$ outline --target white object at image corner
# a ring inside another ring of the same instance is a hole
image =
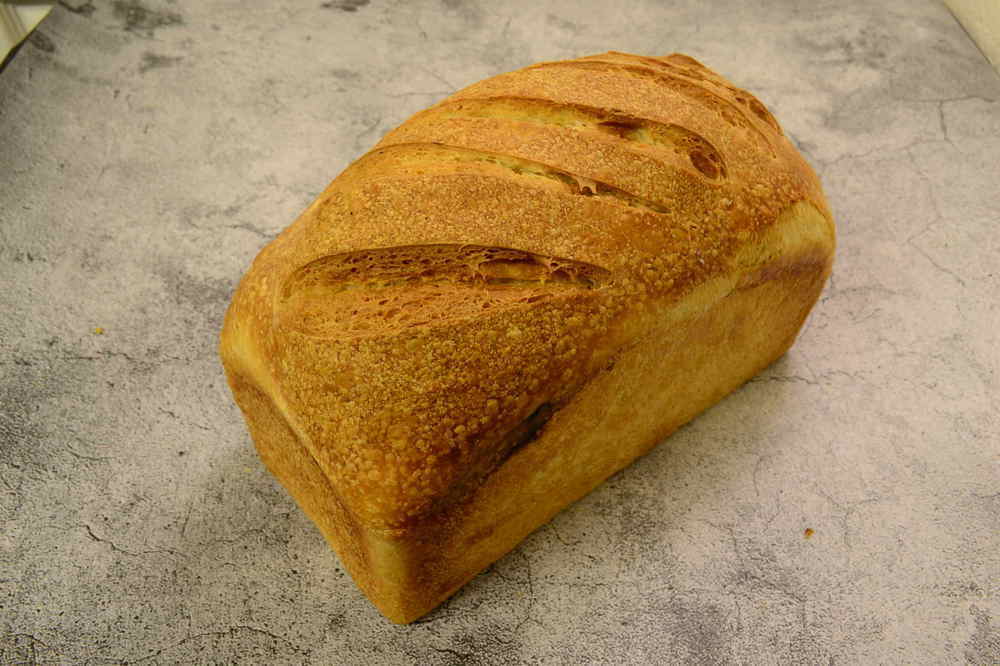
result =
[[[0,2],[0,62],[15,48],[48,14],[52,8],[52,3]]]
[[[960,23],[995,69],[1000,73],[1000,0],[945,0],[945,4]]]

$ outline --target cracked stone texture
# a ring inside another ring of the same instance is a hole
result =
[[[1000,663],[1000,420],[998,414],[1000,80],[947,10],[937,2],[650,2],[395,2],[360,0],[267,3],[64,0],[0,75],[0,537],[0,663],[379,663],[394,664],[621,663]],[[392,626],[366,602],[320,537],[257,459],[215,357],[216,339],[228,298],[253,256],[346,165],[412,113],[475,80],[541,60],[566,58],[612,49],[652,54],[687,51],[761,96],[822,175],[841,233],[834,276],[797,345],[785,358],[543,528],[425,619],[409,627]]]

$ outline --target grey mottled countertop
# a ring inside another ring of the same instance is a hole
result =
[[[835,2],[396,2],[353,0],[274,3],[63,0],[0,76],[0,663],[309,663],[313,664],[608,663],[994,664],[1000,662],[1000,344],[1000,80],[954,19],[938,2],[839,0]],[[687,51],[767,102],[821,174],[840,227],[836,272],[797,345],[785,358],[546,526],[417,625],[394,627],[368,605],[315,530],[258,461],[215,357],[216,337],[232,288],[254,255],[347,164],[410,114],[475,80],[541,60],[571,57],[613,49],[652,54]]]

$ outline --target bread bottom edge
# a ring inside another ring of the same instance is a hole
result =
[[[465,501],[417,528],[395,534],[365,527],[355,519],[268,396],[232,375],[229,380],[245,413],[261,458],[322,532],[362,591],[387,618],[402,625],[420,618],[448,599],[479,572],[506,554],[555,515],[663,441],[670,434],[753,377],[788,351],[823,287],[832,262],[832,237],[829,244],[809,242],[746,274],[731,292],[701,311],[694,307],[682,320],[666,320],[616,356],[612,366],[595,377],[547,422],[537,439],[515,452]],[[816,222],[793,216],[783,224]]]

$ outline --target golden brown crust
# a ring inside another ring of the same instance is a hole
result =
[[[398,608],[382,598],[399,592],[407,558],[423,561],[400,542],[460,534],[483,484],[541,432],[548,433],[566,418],[560,413],[625,351],[636,347],[649,331],[707,308],[728,292],[787,280],[797,271],[823,283],[832,251],[832,225],[818,181],[760,102],[685,55],[655,58],[609,53],[567,62],[544,63],[474,84],[404,123],[343,172],[305,212],[255,259],[228,311],[220,350],[238,401],[253,424],[253,409],[280,415],[283,425],[252,425],[258,445],[296,498],[313,493],[338,508],[328,516],[316,501],[307,509],[352,567],[352,572],[376,603],[405,618],[472,574],[459,565],[417,590]],[[776,220],[802,201],[821,214],[800,216],[830,240],[784,246],[770,240]],[[273,442],[294,440],[301,467],[281,462]],[[478,541],[500,544],[483,531]]]

